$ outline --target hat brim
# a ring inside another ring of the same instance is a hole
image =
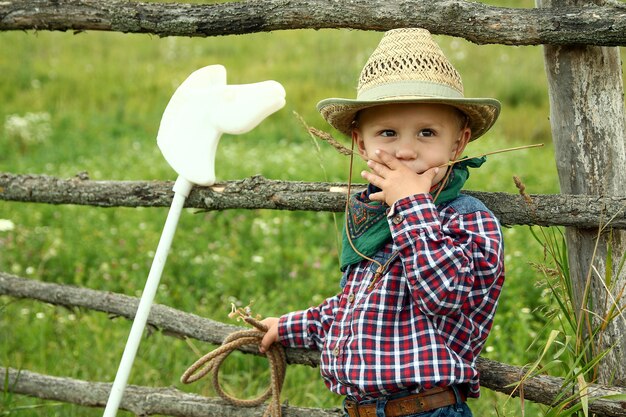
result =
[[[399,97],[395,98],[388,98],[366,101],[356,99],[330,98],[320,101],[317,105],[318,110],[326,121],[337,130],[350,138],[355,117],[360,110],[387,104],[416,103],[446,104],[457,108],[468,116],[471,133],[470,141],[477,139],[491,128],[499,116],[501,106],[498,100],[490,98],[451,98],[429,97]]]

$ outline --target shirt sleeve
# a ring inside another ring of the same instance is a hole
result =
[[[279,334],[278,340],[285,346],[297,348],[309,348],[321,350],[328,331],[334,319],[339,302],[339,295],[327,299],[317,307],[312,307],[306,310],[294,312],[281,316],[279,320],[278,330]]]
[[[449,315],[459,310],[474,288],[484,288],[488,290],[503,272],[503,248],[501,231],[498,221],[489,211],[481,210],[460,214],[451,209],[440,215],[429,194],[417,194],[397,201],[394,205],[394,214],[388,218],[395,247],[399,252],[414,301],[424,313],[432,315]],[[476,279],[481,281],[475,286]]]

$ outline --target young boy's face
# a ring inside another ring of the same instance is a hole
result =
[[[447,163],[459,157],[467,144],[471,135],[470,129],[464,126],[464,119],[459,111],[449,105],[426,103],[390,104],[364,109],[359,114],[356,126],[353,130],[352,136],[358,147],[359,152],[364,159],[382,163],[375,153],[378,148],[395,157],[416,173],[421,174],[427,170]],[[433,180],[433,186],[441,181],[447,172],[441,168]]]

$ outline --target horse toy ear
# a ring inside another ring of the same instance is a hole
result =
[[[242,134],[257,126],[264,118],[283,107],[285,103],[285,90],[278,82],[270,81],[253,84],[230,86],[226,84],[226,69],[220,65],[213,65],[196,70],[178,87],[164,111],[157,137],[157,143],[167,161],[179,175],[173,188],[174,194],[172,202],[135,317],[105,409],[104,417],[115,417],[118,410],[158,286],[184,203],[194,184],[211,185],[215,182],[214,163],[218,141],[222,133]]]
[[[241,85],[226,85],[226,69],[220,65],[212,65],[200,69],[191,74],[177,89],[165,109],[157,136],[157,143],[166,160],[178,174],[194,184],[203,185],[212,185],[215,180],[214,164],[217,145],[222,133],[241,134],[250,131],[268,116],[283,107],[285,103],[285,90],[279,83],[272,81]]]

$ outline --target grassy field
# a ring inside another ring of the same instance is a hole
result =
[[[312,126],[329,130],[314,109],[318,100],[331,96],[352,97],[360,69],[381,34],[342,30],[309,30],[202,39],[170,38],[110,33],[0,33],[0,171],[70,177],[85,170],[93,180],[174,180],[175,174],[160,155],[155,139],[161,114],[176,86],[193,70],[216,62],[227,66],[230,84],[275,79],[287,90],[287,106],[246,136],[223,137],[218,150],[216,172],[220,180],[238,179],[258,174],[274,179],[347,181],[349,161],[322,143],[319,151],[292,113],[297,112]],[[189,210],[183,214],[157,297],[157,302],[225,322],[232,303],[243,306],[254,300],[254,310],[265,317],[314,305],[338,290],[338,227],[341,217],[326,213],[229,210],[224,212],[199,213]],[[72,206],[51,206],[0,201],[0,270],[30,278],[140,296],[168,209],[108,209]],[[463,75],[467,96],[499,97],[504,113],[492,131],[467,149],[470,154],[532,143],[545,143],[545,148],[492,156],[484,167],[472,173],[466,189],[515,193],[512,175],[521,177],[530,193],[558,193],[558,182],[550,137],[548,99],[540,47],[477,46],[459,39],[437,37],[444,50]],[[0,365],[57,375],[99,381],[113,381],[131,323],[82,310],[72,311],[26,300],[0,297]],[[488,358],[522,366],[536,359],[539,347],[528,347],[541,334],[550,300],[531,262],[543,263],[543,251],[524,226],[505,229],[507,280],[493,331],[484,354]],[[158,332],[142,342],[129,384],[169,386],[212,396],[211,390],[205,382],[183,387],[177,380],[186,367],[212,346],[170,338]],[[294,405],[328,407],[340,405],[340,398],[328,393],[315,368],[290,367],[282,397]],[[102,412],[0,393],[0,415],[41,416],[98,416]],[[250,396],[262,389],[267,373],[262,359],[239,355],[228,362],[223,379],[231,391]],[[484,389],[481,399],[470,403],[476,415],[520,416],[520,402]],[[540,414],[540,408],[526,402],[527,416]]]

